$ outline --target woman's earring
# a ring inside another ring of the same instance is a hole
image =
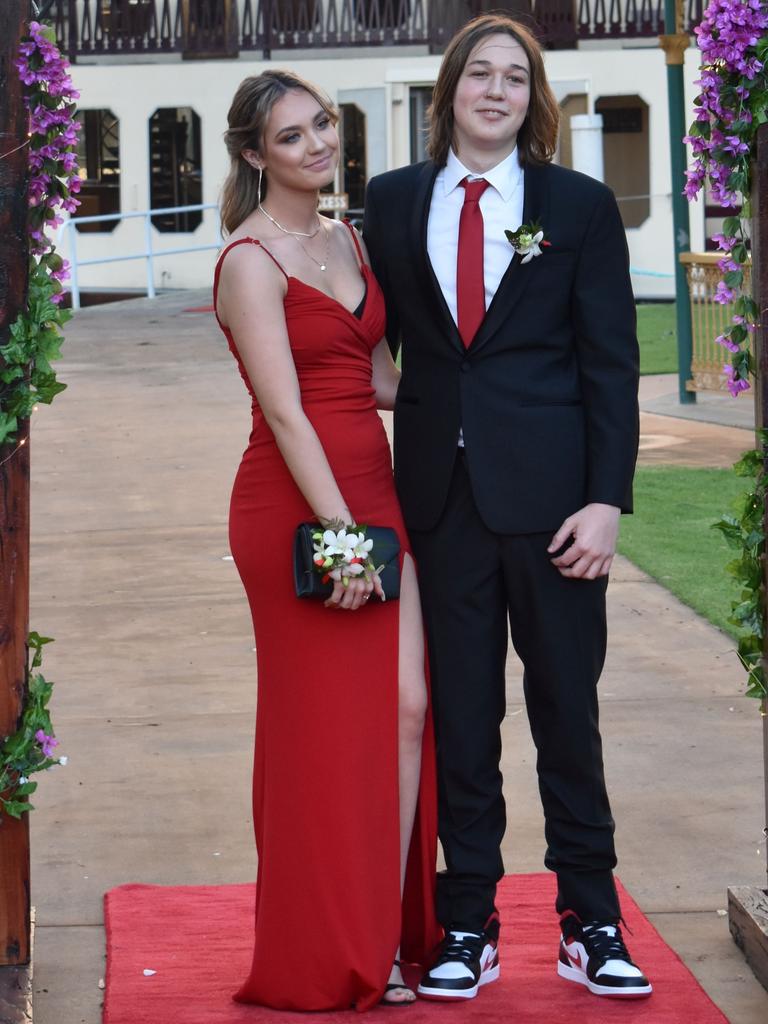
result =
[[[259,173],[258,178],[258,196],[257,209],[261,207],[262,183],[263,173],[263,169],[261,165],[259,165],[258,170]]]

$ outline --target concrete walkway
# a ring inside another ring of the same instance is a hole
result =
[[[255,863],[250,816],[250,776],[256,673],[250,620],[239,580],[228,554],[226,520],[230,486],[249,430],[249,403],[213,317],[181,312],[209,300],[203,292],[85,309],[69,326],[61,375],[70,389],[35,416],[33,439],[32,628],[58,639],[48,650],[43,671],[56,682],[53,704],[55,726],[71,764],[43,779],[32,818],[34,904],[37,908],[35,1024],[98,1024],[104,974],[103,892],[124,882],[229,883],[254,879]],[[602,721],[623,881],[668,942],[677,950],[733,1024],[765,1024],[768,1000],[731,940],[724,911],[728,884],[765,884],[760,723],[756,703],[741,697],[743,678],[729,641],[631,565],[620,559],[610,589],[611,648],[602,684]],[[519,666],[510,658],[504,765],[510,824],[505,844],[506,868],[512,872],[542,869],[543,838],[533,752],[521,698]],[[643,417],[643,460],[725,464],[750,443],[749,431],[656,415]]]

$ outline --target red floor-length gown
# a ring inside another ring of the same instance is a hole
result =
[[[253,401],[253,428],[234,483],[230,511],[230,546],[251,606],[257,650],[258,690],[253,797],[258,866],[254,955],[250,974],[234,997],[239,1001],[292,1010],[367,1009],[380,1000],[401,937],[403,960],[425,963],[440,937],[433,906],[436,841],[436,791],[432,726],[425,733],[419,801],[401,911],[399,880],[398,707],[398,603],[373,601],[354,613],[326,609],[321,601],[295,598],[291,567],[292,540],[297,524],[314,516],[292,478],[254,396],[229,330],[221,325]],[[342,494],[358,522],[396,527],[404,554],[410,550],[393,483],[389,446],[373,397],[371,352],[383,335],[385,318],[382,294],[370,269],[360,260],[366,297],[360,318],[325,293],[287,274],[285,317],[304,410],[321,442]],[[224,248],[215,271],[214,305],[222,261],[235,245],[261,243],[245,237]],[[253,316],[258,317],[258,294],[254,294]]]

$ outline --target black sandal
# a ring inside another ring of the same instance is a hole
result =
[[[411,989],[403,982],[401,983],[387,983],[381,1000],[379,1005],[390,1007],[401,1007],[413,1005],[417,1001],[415,991]],[[389,1000],[385,998],[388,993],[399,989],[409,992],[415,997],[413,999]],[[395,960],[392,966],[401,967],[401,960]]]

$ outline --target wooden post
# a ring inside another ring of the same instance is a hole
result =
[[[755,398],[756,425],[758,429],[768,427],[768,192],[759,185],[768,179],[768,125],[763,125],[758,129],[756,158],[752,170],[752,220],[751,235],[753,296],[758,307],[761,326],[757,330],[755,339],[758,370],[758,377]],[[768,989],[768,889],[760,887],[743,886],[728,888],[729,927],[734,940],[743,951],[758,980]],[[761,709],[763,730],[764,800],[763,836],[768,839],[768,701],[762,700]],[[763,565],[764,578],[768,583],[768,558]],[[768,530],[768,500],[764,512],[764,522]],[[768,669],[768,647],[764,653],[764,665]],[[767,862],[768,852],[765,841],[762,848]]]
[[[27,226],[27,118],[23,103],[23,88],[14,64],[28,17],[28,0],[5,0],[0,9],[0,344],[8,340],[8,329],[25,303],[28,274]],[[26,640],[28,629],[29,564],[29,423],[25,420],[14,443],[0,447],[0,739],[16,731],[21,711],[25,686]],[[0,815],[0,965],[19,965],[30,961],[30,886],[28,813],[19,820]]]
[[[768,427],[768,193],[764,187],[768,177],[768,125],[764,124],[758,129],[756,161],[753,169],[751,249],[752,253],[752,283],[753,296],[758,308],[761,327],[757,331],[756,341],[759,363],[759,385],[756,396],[756,423],[759,429]],[[761,706],[763,730],[764,781],[765,815],[763,825],[763,833],[766,840],[764,851],[766,858],[766,883],[768,883],[768,701],[764,699]],[[763,565],[764,579],[768,585],[768,558]],[[764,524],[768,531],[768,503],[765,510]],[[768,671],[768,650],[764,654],[765,667]]]

